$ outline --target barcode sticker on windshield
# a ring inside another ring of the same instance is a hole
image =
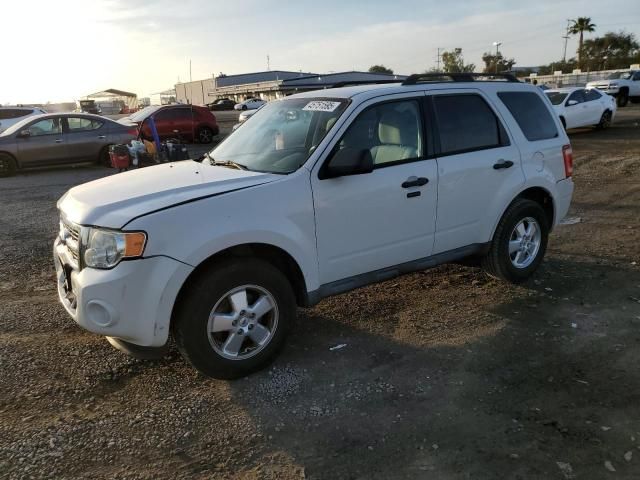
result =
[[[310,101],[302,110],[308,111],[312,111],[333,112],[340,104],[340,102],[326,101]]]

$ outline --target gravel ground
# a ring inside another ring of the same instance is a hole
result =
[[[302,311],[285,351],[270,369],[235,382],[215,381],[196,374],[174,350],[161,361],[145,362],[128,358],[99,337],[79,329],[58,304],[50,249],[57,229],[56,201],[70,186],[114,173],[106,168],[82,167],[34,171],[0,181],[0,371],[0,477],[15,479],[189,478],[198,479],[351,479],[640,478],[640,377],[638,373],[640,328],[640,107],[622,108],[617,125],[607,131],[578,130],[571,134],[576,162],[576,193],[570,216],[575,223],[559,227],[552,235],[547,259],[533,280],[517,288],[492,280],[473,266],[447,265],[328,299],[312,309]]]

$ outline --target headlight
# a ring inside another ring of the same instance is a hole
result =
[[[123,259],[140,257],[143,253],[146,242],[146,234],[143,232],[123,232],[93,228],[89,228],[84,247],[84,260],[86,266],[95,268],[106,269],[114,267]]]

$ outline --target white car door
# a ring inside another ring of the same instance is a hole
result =
[[[589,106],[585,101],[584,90],[580,89],[573,92],[565,101],[565,120],[567,129],[576,128],[591,125],[590,120],[591,122]]]
[[[366,102],[353,112],[335,136],[337,140],[327,155],[315,165],[311,178],[316,220],[316,229],[320,282],[324,284],[431,256],[433,247],[437,198],[437,168],[435,160],[428,155],[423,116],[424,93],[413,93],[386,97],[383,103],[375,99]],[[323,179],[323,172],[338,152],[346,148],[359,152],[371,152],[374,168],[370,173]],[[379,272],[377,279],[383,279],[384,272]]]
[[[474,89],[452,89],[430,94],[436,128],[438,176],[438,199],[436,233],[433,255],[476,244],[481,244],[490,240],[487,236],[496,218],[511,201],[513,193],[525,180],[521,164],[520,152],[504,127],[501,116],[484,93]]]
[[[585,100],[589,107],[590,117],[590,125],[596,125],[600,122],[603,112],[608,109],[608,104],[603,100],[608,100],[603,97],[603,95],[596,90],[592,89],[585,89]]]

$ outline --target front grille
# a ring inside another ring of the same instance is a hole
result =
[[[61,241],[65,246],[70,255],[75,262],[74,268],[79,268],[80,237],[80,226],[73,223],[68,220],[62,214],[60,217],[60,232],[59,234]]]

